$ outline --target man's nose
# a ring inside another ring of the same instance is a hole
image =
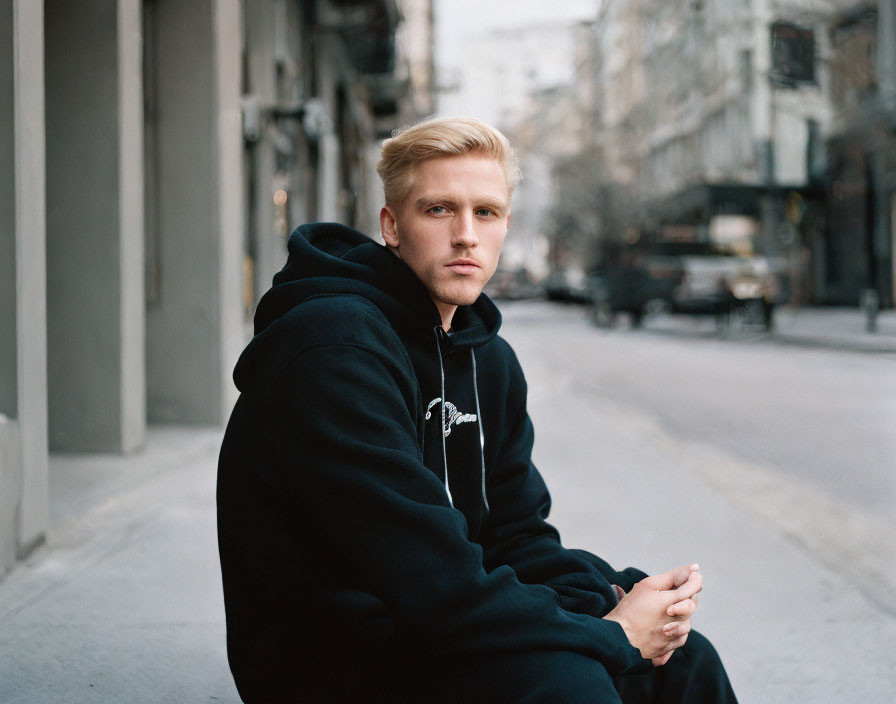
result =
[[[452,244],[457,247],[474,247],[478,245],[478,237],[475,230],[475,225],[473,215],[468,213],[462,215],[455,220],[455,227],[452,236]]]

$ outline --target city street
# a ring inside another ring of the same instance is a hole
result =
[[[786,347],[749,337],[685,337],[630,330],[602,331],[586,326],[580,309],[536,304],[505,306],[505,333],[515,346],[537,394],[551,392],[551,396],[535,403],[532,413],[539,419],[542,404],[562,393],[561,404],[581,396],[590,405],[593,425],[615,421],[634,433],[640,429],[642,442],[665,454],[669,471],[687,468],[747,508],[769,514],[788,506],[788,515],[776,519],[814,547],[816,533],[825,533],[824,559],[836,564],[861,565],[887,581],[871,591],[875,598],[890,598],[889,608],[896,613],[896,573],[895,569],[896,437],[892,431],[896,413],[896,355],[869,355],[837,351]],[[872,541],[878,529],[885,534],[881,545],[890,551],[871,556],[864,538],[860,543],[864,554],[857,554],[850,540],[859,536],[843,532],[851,527]],[[587,448],[604,467],[603,448]],[[836,525],[828,526],[830,510],[836,511]]]
[[[357,344],[393,370],[395,341],[342,316],[337,291],[368,298],[408,340],[426,332],[408,323],[434,299],[445,327],[460,333],[424,360],[411,348],[417,391],[442,403],[418,439],[460,509],[501,502],[502,472],[467,474],[468,449],[480,463],[473,421],[491,459],[503,396],[479,399],[503,377],[482,354],[478,383],[461,384],[442,351],[463,348],[468,316],[448,313],[485,290],[503,311],[502,333],[523,363],[535,433],[534,458],[554,498],[550,517],[567,545],[654,574],[699,561],[705,584],[693,625],[717,646],[741,703],[896,702],[896,61],[896,0],[797,2],[571,0],[551,3],[466,0],[272,0],[64,2],[0,1],[0,304],[0,704],[240,704],[229,666],[217,524],[217,465],[228,418],[238,397],[233,368],[256,327],[267,330],[245,375],[267,395],[307,349],[336,365],[330,342]],[[374,559],[378,549],[418,566],[382,516],[411,520],[418,511],[362,510],[378,497],[394,497],[396,471],[370,479],[365,460],[341,462],[371,433],[377,462],[389,463],[402,419],[368,366],[350,361],[313,379],[296,372],[298,409],[274,393],[268,410],[298,438],[300,471],[317,455],[334,463],[318,487],[285,500],[286,513],[349,507],[352,535],[375,539],[361,552],[387,586],[373,589],[394,615],[415,600],[389,596],[396,576]],[[320,533],[345,525],[321,518],[301,546],[269,538],[290,535],[284,511],[267,512],[268,475],[242,484],[226,515],[259,530],[245,543],[264,574],[308,590],[323,619],[338,618],[343,602],[375,614],[380,604],[339,579],[281,578],[307,551],[354,559],[341,537],[333,551]],[[340,647],[329,648],[303,623],[296,637],[319,651],[302,672],[353,674]],[[254,453],[279,426],[246,402],[247,456],[267,466],[270,453]],[[423,620],[417,606],[393,624],[404,637]],[[310,298],[315,322],[288,308]],[[332,644],[354,640],[327,619]],[[283,641],[265,633],[255,653]]]
[[[717,645],[742,703],[889,702],[896,687],[896,589],[893,511],[894,356],[782,345],[766,338],[681,334],[663,330],[598,330],[588,325],[582,308],[527,302],[503,304],[505,337],[515,346],[527,375],[536,434],[535,458],[554,495],[553,519],[568,546],[590,549],[620,568],[631,564],[652,573],[694,561],[700,562],[705,581],[694,625]],[[54,455],[51,464],[51,531],[47,543],[0,582],[0,700],[5,704],[239,702],[227,668],[215,531],[214,482],[220,430],[153,428],[145,451],[132,456]]]
[[[896,441],[892,429],[896,413],[896,357],[781,345],[769,338],[678,335],[648,330],[598,330],[587,325],[583,309],[539,303],[503,304],[504,334],[517,350],[530,385],[530,410],[536,429],[536,460],[555,498],[553,516],[568,546],[582,546],[606,557],[615,566],[635,565],[652,573],[694,560],[701,563],[706,585],[695,625],[718,645],[742,702],[888,702],[896,688],[896,655],[885,644],[896,635],[896,525],[893,518],[896,501]]]

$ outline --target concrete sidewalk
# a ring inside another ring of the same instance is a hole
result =
[[[888,309],[879,313],[876,319],[876,332],[866,331],[866,316],[860,308],[833,307],[829,308],[781,306],[774,311],[774,330],[769,333],[755,326],[742,324],[735,320],[725,329],[719,330],[713,317],[696,317],[684,315],[658,315],[646,318],[644,322],[644,329],[648,331],[675,334],[757,339],[785,344],[874,353],[896,353],[896,310]]]
[[[782,307],[775,311],[775,327],[773,336],[782,342],[869,352],[896,352],[896,310],[890,309],[879,313],[876,318],[876,329],[873,333],[866,330],[866,315],[858,308],[796,308]]]
[[[0,700],[3,704],[214,702],[233,704],[240,702],[226,663],[224,618],[215,528],[215,467],[221,434],[219,430],[152,429],[145,452],[132,457],[92,456],[53,456],[50,469],[51,529],[47,543],[0,583]]]

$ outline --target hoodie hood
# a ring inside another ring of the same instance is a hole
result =
[[[307,299],[324,294],[352,294],[364,297],[379,308],[399,335],[406,340],[432,340],[433,330],[441,327],[441,317],[426,288],[409,267],[385,247],[357,230],[335,223],[318,223],[299,226],[288,240],[288,260],[283,269],[274,276],[272,288],[259,301],[254,320],[254,337],[241,356],[234,372],[234,379],[241,392],[251,380],[259,352],[264,349],[266,334],[279,319]],[[454,317],[451,334],[444,337],[445,351],[450,353],[457,349],[479,347],[495,337],[501,324],[500,312],[486,295],[481,295],[473,305],[459,307]]]

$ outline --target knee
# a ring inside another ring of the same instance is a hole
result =
[[[531,662],[524,665],[525,676],[521,678],[526,693],[517,700],[522,704],[567,704],[571,702],[595,701],[609,704],[620,701],[612,679],[600,663],[583,655],[567,652],[543,653],[537,662]]]
[[[677,675],[670,673],[673,679],[678,679],[683,692],[681,701],[736,702],[728,676],[718,653],[710,641],[700,633],[692,631],[685,645],[674,655],[668,664],[673,664],[678,657],[677,663],[673,666],[677,671]]]
[[[567,704],[571,702],[595,701],[610,704],[620,702],[611,677],[600,663],[583,655],[566,651],[541,651],[534,653],[522,653],[468,663],[440,663],[438,679],[425,677],[420,690],[425,696],[407,697],[407,701],[448,702],[513,702],[521,704]],[[438,692],[433,692],[432,681],[441,682]]]
[[[686,644],[679,650],[694,665],[701,664],[707,666],[721,666],[721,658],[713,645],[707,638],[697,631],[692,631],[689,635]]]

